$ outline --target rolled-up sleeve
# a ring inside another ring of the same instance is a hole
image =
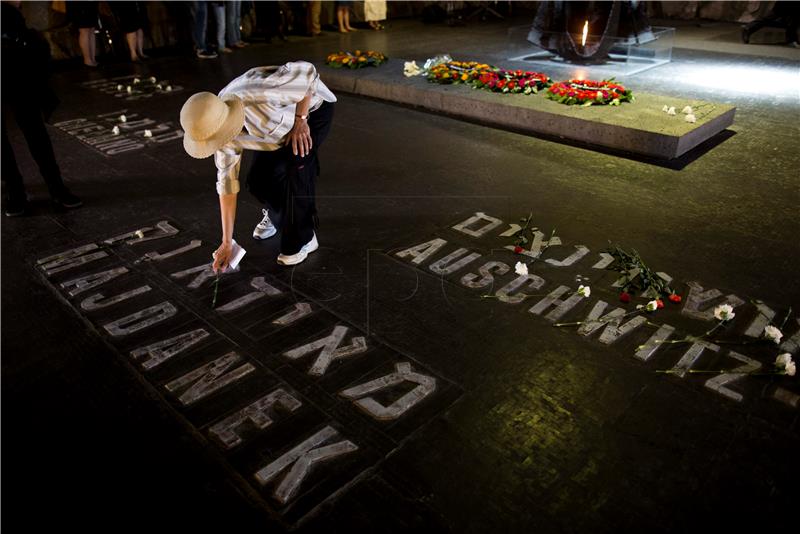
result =
[[[217,177],[216,188],[219,195],[238,193],[240,190],[239,173],[242,151],[242,149],[235,146],[227,145],[215,152],[215,162],[217,169]]]

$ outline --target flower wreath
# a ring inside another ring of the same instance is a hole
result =
[[[547,98],[569,105],[579,104],[583,106],[600,105],[618,105],[622,102],[634,102],[632,91],[617,83],[613,79],[600,81],[572,79],[555,83],[548,88]]]
[[[326,64],[331,67],[336,68],[346,67],[352,69],[360,68],[370,66],[378,66],[385,62],[387,58],[384,54],[374,51],[366,51],[356,50],[355,53],[347,52],[339,52],[328,55],[326,59]]]
[[[462,83],[470,85],[474,88],[481,88],[496,92],[509,93],[522,93],[526,94],[535,93],[552,82],[547,75],[535,72],[518,70],[507,70],[476,62],[463,62],[453,61],[434,66],[428,73],[428,81],[444,84],[453,84]]]
[[[450,61],[451,62],[442,63],[431,68],[428,73],[427,79],[432,82],[444,84],[463,83],[468,83],[478,78],[481,74],[495,70],[495,68],[487,64],[472,62]]]
[[[529,71],[496,69],[498,70],[482,73],[473,83],[473,87],[478,88],[484,88],[493,92],[534,94],[551,83],[551,79],[546,74]]]

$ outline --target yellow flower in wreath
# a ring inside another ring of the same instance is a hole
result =
[[[363,57],[359,57],[358,60],[360,62],[366,62],[367,60],[367,58],[362,56]]]

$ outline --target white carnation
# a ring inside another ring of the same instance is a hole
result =
[[[734,318],[735,314],[731,305],[727,304],[723,304],[718,306],[714,309],[714,314],[715,318],[721,321],[728,321]]]
[[[784,334],[776,327],[771,325],[767,325],[764,330],[764,337],[767,339],[775,342],[775,344],[780,344],[780,341]]]

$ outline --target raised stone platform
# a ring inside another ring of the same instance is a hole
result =
[[[723,131],[732,124],[736,108],[730,105],[691,99],[683,100],[635,91],[635,103],[623,103],[620,107],[600,106],[567,106],[548,99],[541,93],[537,95],[510,95],[472,89],[463,85],[443,85],[430,83],[422,77],[406,78],[403,74],[403,60],[394,59],[380,67],[354,70],[320,67],[322,79],[333,90],[414,106],[500,128],[536,135],[549,136],[665,160],[677,158]],[[680,111],[686,104],[696,110],[697,123],[686,123]],[[677,107],[678,116],[669,116],[661,110],[664,104]]]

